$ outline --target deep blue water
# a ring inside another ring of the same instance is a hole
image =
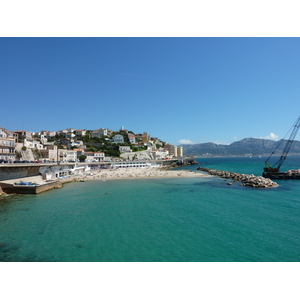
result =
[[[271,189],[257,189],[249,187],[242,187],[239,182],[229,186],[226,180],[219,178],[174,178],[172,179],[148,179],[101,181],[65,184],[63,188],[36,195],[18,195],[0,203],[0,261],[90,261],[94,262],[129,261],[158,261],[215,262],[228,261],[232,262],[277,261],[300,261],[300,180],[279,181],[280,187]],[[264,165],[264,158],[204,158],[198,159],[201,166],[250,174],[261,175]],[[298,168],[299,157],[290,157],[285,163],[285,169]],[[185,167],[194,170],[197,166]]]

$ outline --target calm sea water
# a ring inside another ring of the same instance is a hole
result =
[[[101,181],[65,184],[61,190],[54,190],[37,195],[18,195],[0,203],[0,261],[106,262],[180,261],[185,262],[211,262],[300,261],[300,180],[279,181],[280,187],[273,189],[258,189],[240,186],[240,182],[229,186],[226,180],[219,178],[175,178],[173,179],[149,179]],[[250,174],[261,175],[264,164],[264,158],[205,158],[197,159],[201,166]],[[285,164],[285,169],[300,168],[300,157],[289,157]],[[197,166],[185,167],[194,171]]]

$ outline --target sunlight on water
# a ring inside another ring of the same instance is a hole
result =
[[[300,255],[299,199],[300,181],[286,181],[275,189],[258,189],[243,187],[238,183],[228,186],[224,179],[216,178],[174,178],[172,179],[149,179],[87,182],[67,184],[63,188],[36,195],[17,196],[0,203],[0,261],[299,261]],[[242,158],[236,159],[219,158],[215,159],[199,159],[200,164],[206,167],[222,169],[258,175],[263,167],[263,160]]]

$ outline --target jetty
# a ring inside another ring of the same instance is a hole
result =
[[[233,172],[218,170],[201,167],[198,167],[197,170],[209,173],[210,175],[217,176],[223,178],[230,179],[237,182],[241,182],[243,186],[248,186],[258,188],[271,188],[276,187],[279,185],[277,183],[268,178],[265,178],[261,176],[256,176],[252,174],[250,175]]]
[[[31,176],[33,177],[28,177],[17,179],[19,180],[12,179],[0,182],[0,186],[3,193],[10,194],[37,194],[53,189],[62,187],[62,180],[56,179],[58,180],[43,180],[42,176]]]

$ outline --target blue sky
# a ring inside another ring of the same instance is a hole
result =
[[[300,114],[300,38],[140,38],[136,38],[0,38],[0,91],[1,113],[0,126],[12,131],[17,130],[37,131],[44,130],[56,131],[64,128],[87,129],[96,129],[101,127],[117,130],[122,126],[137,133],[146,131],[152,136],[177,145],[182,141],[195,143],[212,142],[228,144],[246,137],[269,138],[283,138]]]

